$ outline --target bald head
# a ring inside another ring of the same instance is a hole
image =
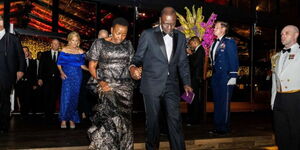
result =
[[[170,7],[165,7],[161,12],[160,22],[162,30],[166,33],[168,34],[172,32],[173,32],[174,29],[176,25],[176,10],[175,12],[174,8]]]
[[[297,27],[293,25],[288,25],[284,27],[281,32],[281,41],[285,48],[289,48],[296,43],[297,43],[297,39],[299,35],[299,31],[298,27]]]
[[[175,15],[176,17],[176,12],[174,8],[172,7],[164,7],[161,12],[161,17],[165,15]]]

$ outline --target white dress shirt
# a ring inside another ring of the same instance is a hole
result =
[[[29,58],[25,58],[26,60],[27,69],[29,66]]]
[[[194,52],[195,54],[196,52],[201,45],[200,43],[195,49]]]
[[[6,32],[5,33],[5,29],[4,29],[0,31],[0,41],[2,39]]]
[[[53,60],[54,54],[56,59],[55,61],[57,61],[57,57],[58,51],[52,50],[51,51],[51,57]]]
[[[223,36],[219,38],[218,37],[219,41],[218,39],[214,47],[213,52],[213,57],[212,55],[214,62],[215,60],[215,56],[217,49],[219,46],[220,42],[223,37]]]
[[[167,58],[168,58],[168,62],[170,62],[170,60],[173,48],[173,38],[167,34],[168,35],[166,35],[163,37],[166,48]]]
[[[173,37],[172,37],[168,34],[167,34],[163,37],[166,49],[167,57],[169,63],[170,61],[171,56],[173,49]],[[161,31],[163,32],[161,25],[160,27]]]

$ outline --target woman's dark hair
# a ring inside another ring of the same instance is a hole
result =
[[[128,21],[125,19],[121,17],[117,17],[119,18],[115,18],[112,23],[112,27],[113,27],[118,24],[118,25],[127,26],[128,27],[129,25]]]

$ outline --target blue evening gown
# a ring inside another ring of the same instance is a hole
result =
[[[72,121],[79,124],[80,120],[77,108],[80,90],[81,83],[82,79],[82,70],[81,65],[85,65],[85,54],[73,54],[62,52],[61,52],[58,58],[57,65],[61,65],[63,70],[67,77],[65,80],[62,80],[62,86],[61,95],[60,108],[59,119],[62,121]]]

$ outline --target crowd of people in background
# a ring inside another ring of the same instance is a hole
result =
[[[221,21],[217,21],[214,28],[214,34],[217,38],[212,45],[207,56],[199,38],[195,36],[186,41],[185,35],[176,29],[176,11],[171,7],[165,7],[161,12],[158,26],[142,31],[136,51],[129,40],[126,40],[129,24],[125,18],[117,18],[113,20],[110,33],[103,29],[99,31],[98,37],[87,52],[80,48],[81,39],[79,34],[74,31],[68,34],[66,46],[61,47],[59,39],[53,39],[50,44],[52,49],[38,54],[38,59],[33,59],[27,46],[22,47],[17,37],[5,31],[3,24],[3,19],[0,15],[0,133],[7,132],[9,128],[10,106],[10,95],[13,88],[16,92],[16,96],[20,104],[20,112],[23,118],[27,118],[29,113],[43,112],[46,119],[50,121],[56,119],[57,104],[59,104],[59,113],[60,129],[70,128],[74,129],[82,119],[89,119],[92,124],[88,131],[90,142],[89,149],[124,149],[133,150],[132,111],[133,102],[132,98],[136,80],[140,80],[140,91],[144,101],[146,120],[146,150],[158,149],[159,145],[160,125],[160,119],[161,111],[166,120],[171,149],[185,150],[180,111],[180,94],[196,93],[193,102],[188,105],[187,121],[188,125],[199,124],[203,115],[204,102],[202,93],[203,83],[207,76],[207,72],[210,60],[212,72],[211,84],[214,104],[214,126],[208,134],[217,135],[230,134],[230,105],[233,87],[237,84],[239,89],[244,89],[243,85],[247,82],[242,69],[238,77],[239,65],[236,42],[231,38],[226,36],[229,29],[228,23]],[[274,120],[276,140],[280,150],[289,149],[299,149],[299,122],[296,115],[299,111],[299,91],[296,64],[300,46],[296,43],[299,33],[298,27],[288,26],[282,30],[282,40],[285,50],[277,54],[273,70],[272,107],[274,111]],[[287,67],[286,74],[281,73]],[[94,103],[88,101],[95,99]]]

